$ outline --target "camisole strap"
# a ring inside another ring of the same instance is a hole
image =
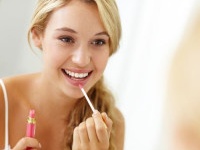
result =
[[[9,141],[8,134],[9,136],[8,131],[8,98],[6,90],[6,88],[2,79],[0,79],[0,84],[2,88],[4,96],[5,106],[5,146],[4,150],[10,150]]]

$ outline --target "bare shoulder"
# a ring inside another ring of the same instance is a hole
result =
[[[22,127],[23,123],[24,122],[19,120],[21,119],[26,120],[22,117],[26,117],[22,111],[26,111],[27,102],[23,99],[25,99],[24,96],[27,91],[28,90],[26,90],[30,83],[33,78],[33,75],[28,75],[30,74],[27,75],[23,75],[7,77],[2,79],[5,86],[6,93],[8,98],[9,118],[9,132],[12,133],[12,139],[18,136],[19,135],[21,135],[16,132],[21,132],[22,134],[24,133],[20,131],[22,130],[16,130],[14,129],[17,123],[19,127],[24,128]],[[3,90],[1,85],[0,88],[0,149],[3,149],[4,145],[4,141],[5,141],[4,137],[5,131],[5,100]]]
[[[20,99],[22,94],[20,96],[20,93],[24,93],[24,92],[27,88],[27,84],[30,83],[30,82],[34,75],[28,74],[26,75],[22,75],[7,77],[3,78],[3,83],[5,87],[5,91],[7,95],[9,103],[9,107],[11,111],[12,107],[12,106],[18,103],[20,102],[18,101],[16,101]],[[5,104],[4,94],[3,91],[2,86],[0,86],[0,123],[1,121],[2,123],[2,118],[4,118]],[[1,123],[0,124],[1,127]]]
[[[116,118],[116,122],[114,122],[115,126],[115,133],[116,149],[118,150],[122,150],[124,149],[124,145],[125,131],[125,120],[123,115],[121,111],[117,108],[116,108],[114,113]]]
[[[9,94],[15,93],[20,90],[24,91],[25,90],[26,90],[29,85],[32,84],[32,83],[38,74],[23,74],[25,75],[20,75],[8,77],[3,79],[7,90],[8,90]]]

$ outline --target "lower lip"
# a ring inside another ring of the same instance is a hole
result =
[[[87,82],[90,76],[90,75],[87,77],[83,79],[75,79],[71,78],[64,73],[63,73],[65,77],[68,81],[68,82],[74,86],[79,87],[79,85],[84,86]]]

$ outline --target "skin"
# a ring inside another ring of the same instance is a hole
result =
[[[9,140],[12,150],[23,150],[27,147],[31,147],[34,149],[42,149],[47,150],[64,149],[64,134],[68,122],[66,118],[70,117],[69,113],[79,98],[83,96],[78,86],[78,82],[84,84],[84,89],[87,91],[100,79],[106,66],[109,56],[109,38],[100,20],[96,6],[86,4],[79,1],[72,1],[67,5],[54,11],[48,22],[44,33],[39,33],[34,28],[32,31],[32,38],[36,47],[42,48],[44,64],[42,72],[38,73],[5,78],[3,79],[8,93],[9,105]],[[104,150],[108,149],[110,133],[112,129],[112,120],[106,114],[96,111],[92,116],[75,128],[73,136],[73,149]],[[37,126],[35,138],[31,138],[25,137],[26,121],[30,109],[35,109],[36,113]],[[116,137],[115,135],[117,149],[122,150],[123,148],[124,130],[124,120],[122,115],[119,110],[116,109],[116,113],[121,121],[117,124]],[[4,141],[4,114],[3,94],[0,88],[0,149],[3,149]],[[64,69],[80,73],[91,72],[90,76],[85,80],[87,81],[81,79],[77,81],[71,82],[63,71]]]

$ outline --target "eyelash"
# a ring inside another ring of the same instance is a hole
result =
[[[61,37],[58,39],[62,41],[62,42],[71,44],[75,43],[75,40],[71,37]]]
[[[65,37],[59,37],[59,40],[63,42],[68,44],[72,44],[76,42],[75,41],[72,37],[67,36]],[[105,40],[103,39],[97,39],[91,42],[91,44],[95,46],[102,46],[106,44],[107,44]]]
[[[97,46],[102,46],[106,44],[106,41],[102,39],[97,39],[93,41],[90,43]]]

